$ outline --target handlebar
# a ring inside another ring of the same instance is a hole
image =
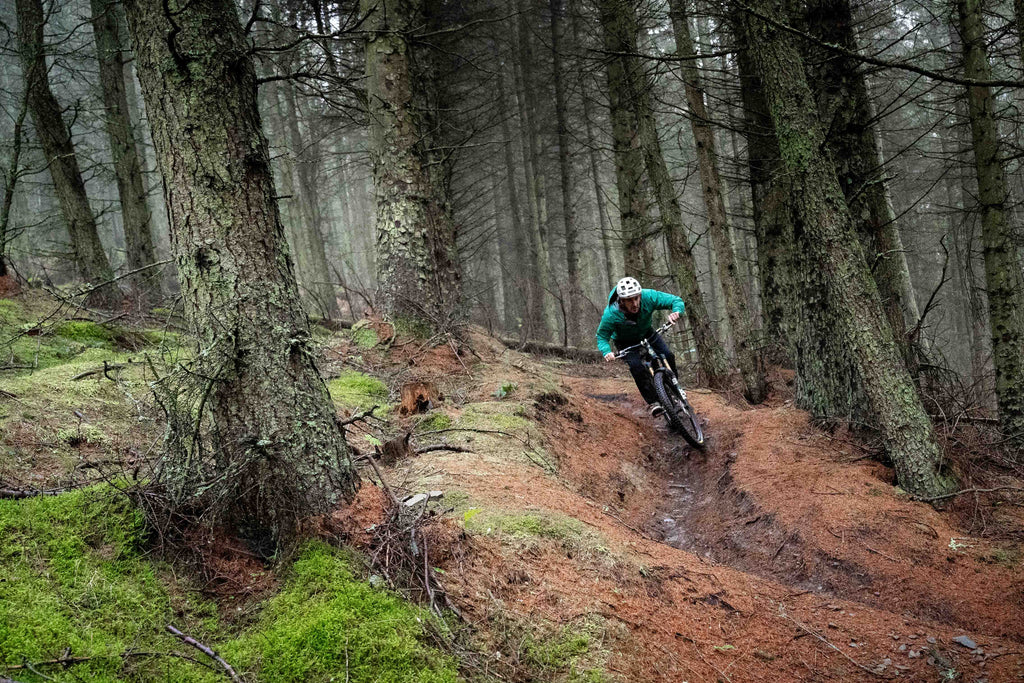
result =
[[[615,354],[615,358],[618,359],[624,358],[629,352],[641,346],[646,340],[646,338],[639,343],[632,346],[621,349]],[[653,334],[660,334],[668,330],[676,324],[674,321],[670,321],[653,331]]]

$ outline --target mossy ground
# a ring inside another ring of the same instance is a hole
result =
[[[49,667],[43,672],[58,681],[115,681],[128,680],[221,681],[223,675],[170,655],[122,656],[127,652],[168,653],[181,650],[181,644],[163,630],[170,623],[219,651],[249,681],[330,681],[340,675],[355,683],[448,682],[457,680],[455,660],[426,644],[424,637],[429,614],[386,591],[374,589],[363,579],[359,562],[352,555],[316,542],[303,549],[286,575],[283,589],[261,606],[255,618],[239,631],[231,633],[221,624],[215,604],[179,587],[169,569],[145,554],[145,526],[141,515],[122,494],[107,485],[56,496],[19,501],[0,501],[0,652],[0,674],[28,682],[42,679],[12,666],[61,658],[68,647],[72,656],[93,658],[70,668]]]
[[[123,495],[108,486],[22,501],[0,501],[0,617],[0,673],[24,681],[43,680],[26,672],[3,668],[57,658],[69,648],[71,656],[93,658],[66,670],[50,666],[43,671],[57,681],[110,681],[144,678],[149,670],[165,681],[193,680],[197,666],[172,657],[121,657],[127,651],[171,652],[178,644],[163,628],[170,622],[202,639],[217,633],[214,605],[191,595],[171,596],[166,568],[151,561],[142,550],[145,532],[142,516]]]
[[[354,410],[364,410],[378,404],[382,409],[376,414],[381,415],[386,412],[389,390],[385,383],[375,377],[353,370],[346,370],[338,377],[328,381],[327,385],[334,403],[339,409]]]

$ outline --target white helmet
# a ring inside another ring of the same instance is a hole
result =
[[[642,290],[640,284],[635,278],[629,277],[624,277],[618,281],[616,288],[616,292],[619,298],[630,298],[641,294]]]

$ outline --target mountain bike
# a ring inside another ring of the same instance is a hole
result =
[[[663,414],[670,427],[680,432],[686,441],[695,448],[703,449],[705,444],[703,432],[700,423],[700,419],[688,402],[686,394],[670,366],[666,357],[654,350],[646,338],[635,345],[621,349],[616,353],[615,357],[621,359],[634,349],[640,349],[640,357],[644,367],[651,373],[651,380],[660,405],[664,410]],[[660,334],[671,328],[675,323],[669,322],[655,330],[655,334]]]

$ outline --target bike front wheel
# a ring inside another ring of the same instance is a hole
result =
[[[658,399],[665,411],[664,415],[670,426],[679,431],[690,445],[698,449],[703,449],[705,444],[699,418],[682,395],[679,388],[665,371],[660,371],[655,374],[653,383]]]

